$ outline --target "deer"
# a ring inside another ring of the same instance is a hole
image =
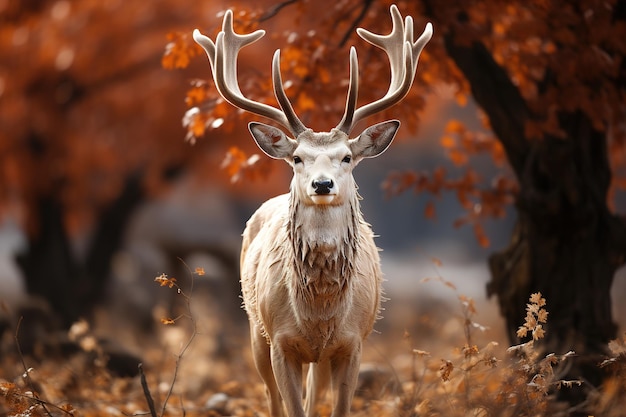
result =
[[[349,82],[344,114],[339,124],[328,132],[316,132],[305,126],[297,116],[285,92],[280,71],[280,49],[273,54],[272,77],[274,93],[280,108],[249,99],[241,92],[237,78],[237,59],[240,50],[264,37],[264,29],[243,35],[234,32],[232,10],[224,14],[222,28],[214,41],[195,28],[192,38],[206,51],[216,88],[222,98],[237,108],[269,119],[285,129],[258,122],[250,122],[248,128],[258,147],[269,157],[286,161],[294,170],[289,192],[269,199],[250,217],[243,232],[240,259],[240,276],[243,304],[249,318],[251,345],[255,366],[264,383],[271,416],[303,417],[316,416],[316,406],[330,386],[335,395],[332,417],[348,416],[357,383],[363,342],[372,331],[381,309],[382,277],[379,253],[371,226],[365,221],[360,208],[360,198],[352,171],[363,159],[377,157],[389,147],[401,123],[397,119],[371,125],[354,138],[348,136],[358,122],[398,103],[407,95],[413,83],[420,53],[433,35],[432,25],[428,22],[422,34],[414,42],[412,17],[403,18],[396,6],[391,5],[392,31],[387,35],[379,35],[358,27],[357,34],[366,41],[385,51],[390,62],[391,78],[387,93],[377,101],[357,107],[358,85],[358,61],[355,46],[351,47],[349,55]],[[309,367],[303,391],[303,367]]]

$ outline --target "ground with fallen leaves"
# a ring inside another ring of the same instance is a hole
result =
[[[30,353],[21,352],[15,337],[15,329],[5,331],[1,346],[0,371],[0,415],[21,416],[127,416],[132,415],[171,416],[267,416],[264,388],[252,364],[245,320],[229,320],[221,314],[219,304],[201,295],[186,294],[171,277],[162,274],[155,281],[166,291],[176,291],[178,304],[170,310],[156,310],[154,328],[150,331],[135,327],[132,320],[112,320],[104,310],[91,320],[78,322],[55,342],[36,345]],[[541,340],[549,313],[541,294],[533,294],[529,300],[526,317],[521,319],[518,334],[525,343],[511,347],[505,342],[499,319],[490,310],[483,316],[472,299],[458,294],[455,305],[419,306],[409,300],[387,301],[385,316],[365,345],[359,385],[352,406],[352,416],[519,416],[566,415],[577,410],[555,399],[561,390],[576,389],[581,383],[561,379],[573,352],[561,356],[541,354],[535,344]],[[601,390],[593,389],[584,405],[598,411],[597,415],[620,416],[626,408],[626,340],[626,336],[608,346],[612,353],[603,364],[614,375]],[[330,397],[318,407],[320,416],[331,416]],[[440,284],[456,290],[451,283],[441,280]],[[135,367],[141,361],[141,372]]]

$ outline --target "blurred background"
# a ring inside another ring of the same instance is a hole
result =
[[[193,277],[197,295],[223,325],[246,323],[238,295],[238,252],[245,221],[264,200],[289,189],[290,167],[279,161],[248,159],[257,152],[246,129],[247,117],[225,103],[216,103],[206,57],[190,42],[191,29],[198,27],[213,37],[225,8],[235,7],[238,30],[266,29],[270,35],[242,54],[240,66],[245,91],[263,99],[270,94],[269,71],[272,50],[284,47],[285,72],[297,78],[299,67],[289,62],[314,62],[310,51],[320,51],[320,43],[329,42],[337,47],[320,52],[323,61],[339,50],[328,70],[333,89],[321,90],[312,108],[297,100],[296,106],[313,128],[338,122],[345,97],[348,46],[358,44],[364,85],[378,84],[362,96],[384,94],[389,79],[384,58],[377,62],[349,28],[354,14],[335,17],[341,23],[334,35],[326,25],[313,32],[314,23],[301,18],[309,3],[194,1],[0,0],[0,298],[6,329],[15,329],[16,319],[23,316],[22,332],[35,328],[31,343],[84,317],[110,337],[132,345],[152,329],[160,316],[172,308],[175,296],[153,282],[162,272],[177,278],[184,289],[197,266],[207,274]],[[431,312],[457,309],[459,293],[476,299],[481,320],[503,333],[496,301],[486,297],[486,285],[490,278],[487,257],[508,246],[516,219],[512,190],[495,215],[467,217],[467,212],[479,213],[481,201],[469,188],[469,210],[457,187],[436,187],[433,191],[394,193],[389,184],[389,174],[407,172],[432,173],[442,169],[451,177],[465,179],[468,172],[487,185],[514,175],[507,163],[495,158],[495,141],[458,70],[442,54],[442,41],[435,38],[425,51],[412,94],[388,115],[403,120],[402,134],[382,157],[362,163],[355,172],[365,216],[379,236],[388,302],[382,326],[410,327]],[[623,330],[626,325],[626,271],[620,269],[612,287],[613,316]],[[467,132],[454,129],[460,123],[486,144],[487,153],[452,150],[448,138]],[[375,7],[360,25],[379,33],[389,30],[389,19],[374,12],[389,9],[386,1]],[[328,73],[310,73],[295,82],[303,84]],[[626,207],[623,196],[617,192],[613,200],[617,210]],[[427,13],[427,7],[400,2],[400,6]],[[427,19],[414,14],[418,33]],[[357,1],[351,10],[347,1],[333,7],[356,11]],[[456,291],[435,281],[442,279],[455,284]],[[351,34],[345,43],[339,37],[344,33]],[[304,57],[293,55],[299,47]],[[211,114],[198,122],[197,115]]]

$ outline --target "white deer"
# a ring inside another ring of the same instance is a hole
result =
[[[192,36],[205,50],[209,59],[216,87],[223,98],[236,107],[269,118],[286,128],[295,138],[290,138],[278,128],[255,122],[249,124],[249,130],[258,145],[269,157],[286,160],[293,168],[294,174],[289,193],[268,200],[251,217],[243,234],[241,257],[241,280],[244,305],[249,317],[253,355],[256,367],[265,384],[271,416],[283,416],[283,400],[289,417],[315,416],[316,404],[330,383],[337,394],[332,417],[348,416],[357,381],[363,340],[372,330],[380,308],[382,276],[378,252],[370,225],[362,218],[356,184],[351,172],[362,159],[378,156],[390,145],[400,124],[396,119],[367,127],[358,137],[350,139],[348,135],[358,121],[398,103],[411,89],[421,51],[432,36],[432,25],[428,23],[422,35],[413,42],[413,21],[409,15],[404,22],[396,6],[391,6],[393,29],[389,35],[377,35],[360,28],[356,31],[364,39],[387,52],[391,68],[390,86],[385,96],[372,103],[356,108],[358,80],[358,62],[354,46],[350,51],[350,80],[345,112],[340,124],[329,132],[318,133],[306,128],[296,115],[284,91],[279,68],[279,49],[274,54],[272,68],[274,90],[280,109],[244,97],[238,85],[236,68],[238,51],[261,38],[265,32],[261,30],[243,35],[234,32],[232,11],[225,12],[222,29],[214,42],[196,29]],[[304,364],[309,364],[304,409],[302,403],[302,373]]]

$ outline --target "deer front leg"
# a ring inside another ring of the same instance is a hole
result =
[[[272,343],[271,350],[271,357],[272,367],[280,393],[283,399],[289,417],[306,417],[304,411],[302,403],[302,363],[293,353],[289,347],[288,337],[276,338],[276,343]]]
[[[355,389],[357,384],[361,355],[361,342],[360,338],[356,338],[345,350],[331,360],[331,373],[333,389],[336,390],[336,403],[331,417],[344,417],[349,415],[351,405]]]
[[[256,367],[259,374],[262,378],[265,384],[267,400],[270,410],[270,417],[283,417],[283,407],[282,402],[273,371],[270,356],[270,348],[264,336],[262,335],[257,326],[251,323],[251,342],[254,361]]]

